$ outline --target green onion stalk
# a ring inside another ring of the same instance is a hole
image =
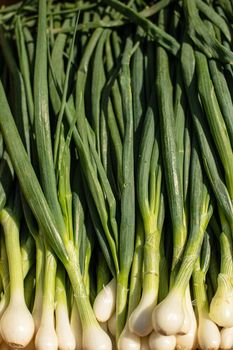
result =
[[[209,128],[206,122],[206,118],[197,92],[196,63],[194,51],[186,32],[183,41],[181,54],[182,70],[190,110],[197,135],[198,141],[201,151],[204,168],[216,198],[228,221],[231,222],[232,218],[233,209],[230,194],[220,171],[220,164],[216,150],[216,149],[210,134]],[[226,143],[224,148],[227,144],[228,152],[230,152],[229,148],[228,137],[224,130],[225,129],[224,125],[218,112],[218,122],[222,123],[221,127]],[[205,82],[202,81],[203,85],[203,92],[207,93],[207,89],[205,87]],[[208,80],[207,81],[209,87],[211,82],[207,75]],[[208,107],[208,98],[205,98],[205,102]],[[212,97],[215,101],[214,93]],[[219,107],[218,105],[217,110],[219,113]],[[227,163],[225,160],[225,164],[227,167]],[[216,109],[214,114],[216,116]]]
[[[181,180],[179,172],[179,165],[177,155],[177,149],[174,129],[175,131],[175,125],[173,103],[173,89],[171,79],[169,58],[167,52],[161,47],[157,47],[157,51],[156,55],[157,61],[156,84],[156,93],[158,105],[161,133],[162,155],[164,168],[165,172],[164,173],[168,197],[173,229],[173,256],[172,269],[174,270],[182,254],[186,240],[187,234],[185,211],[183,197],[183,192],[181,188]],[[159,18],[161,28],[164,28],[165,24],[165,13],[161,10]]]
[[[127,38],[121,64],[120,85],[122,97],[122,105],[125,124],[125,129],[122,153],[122,173],[123,185],[121,191],[121,212],[119,236],[120,236],[119,245],[119,272],[117,275],[117,290],[116,313],[116,338],[118,339],[123,329],[125,323],[127,308],[128,287],[129,279],[129,275],[132,263],[134,250],[135,238],[135,207],[134,164],[134,133],[132,99],[130,69],[130,61],[133,50],[133,43],[131,38]]]
[[[197,47],[198,49],[206,55],[206,57],[211,58],[217,59],[224,63],[228,63],[232,62],[233,56],[231,51],[219,42],[213,34],[209,29],[205,22],[201,18],[198,11],[198,5],[199,1],[192,2],[185,0],[183,5],[184,7],[184,11],[185,17],[188,23],[189,35],[192,41]],[[208,33],[208,35],[205,34]]]
[[[160,255],[160,241],[163,223],[164,213],[162,187],[162,177],[159,153],[158,136],[155,139],[155,126],[153,106],[150,106],[146,114],[144,130],[141,141],[139,166],[138,181],[137,186],[138,200],[144,225],[144,234],[145,236],[143,260],[143,282],[141,299],[138,305],[132,313],[129,320],[129,326],[131,331],[141,337],[149,335],[153,328],[151,320],[152,311],[157,303],[158,296]],[[154,101],[154,96],[152,96],[152,101]]]
[[[214,88],[211,78],[208,65],[206,58],[202,53],[196,52],[195,54],[196,62],[198,89],[201,99],[205,113],[210,129],[212,135],[221,160],[223,168],[224,168],[226,184],[229,192],[230,198],[233,198],[233,192],[232,185],[233,183],[231,167],[232,157],[232,149],[225,122],[219,106],[219,105]]]

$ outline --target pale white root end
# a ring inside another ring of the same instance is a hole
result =
[[[0,350],[11,350],[9,346],[4,342],[3,341],[0,345]]]
[[[147,337],[142,337],[141,340],[141,350],[149,350],[149,336],[145,336]]]

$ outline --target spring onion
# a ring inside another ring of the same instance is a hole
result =
[[[232,123],[232,30],[233,8],[230,0],[212,1],[195,0],[146,2],[141,0],[62,1],[31,0],[0,8],[0,287],[0,348],[5,349],[50,350],[149,350],[197,350],[231,349],[233,344],[232,243],[233,232]]]

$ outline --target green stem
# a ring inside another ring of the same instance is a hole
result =
[[[50,249],[46,248],[45,251],[45,265],[44,278],[43,293],[42,308],[41,323],[45,323],[45,325],[48,321],[51,325],[54,321],[54,317],[55,299],[55,285],[56,275],[57,263],[55,258]]]
[[[144,234],[144,230],[142,220],[140,215],[138,215],[138,218],[136,228],[136,237],[135,248],[130,278],[129,300],[128,312],[128,316],[131,316],[130,315],[138,304],[140,300],[141,292],[142,269],[143,259],[143,248]]]
[[[199,316],[200,315],[207,313],[208,313],[209,309],[208,300],[206,292],[205,283],[205,274],[200,268],[200,261],[197,261],[195,264],[194,270],[192,275],[193,279],[193,287],[194,295],[198,312]]]
[[[56,276],[56,281],[55,298],[57,306],[56,307],[56,316],[60,305],[63,308],[65,308],[68,314],[68,306],[66,290],[66,279],[65,270],[62,265],[58,264]]]
[[[21,257],[19,235],[19,222],[14,216],[10,209],[4,209],[1,213],[1,223],[3,227],[4,231],[5,239],[6,250],[8,259],[9,272],[10,282],[10,292],[11,298],[17,297],[23,298],[24,292],[23,278],[21,261]]]
[[[77,306],[83,329],[92,325],[99,327],[99,325],[96,319],[86,291],[84,283],[82,277],[79,264],[77,262],[76,254],[75,249],[72,244],[67,246],[67,251],[69,255],[69,260],[66,262],[65,267],[70,279],[73,288],[74,296]]]
[[[201,247],[203,240],[206,228],[208,224],[210,218],[212,214],[212,210],[209,211],[211,212],[203,213],[202,221],[199,227],[195,227],[192,233],[193,237],[193,239],[188,242],[187,248],[185,251],[181,266],[177,275],[175,284],[180,287],[185,289],[187,286],[190,278],[196,261],[200,253]],[[195,239],[194,241],[194,237],[196,237]]]
[[[119,339],[119,337],[125,325],[126,316],[127,310],[128,290],[128,278],[129,274],[128,271],[124,272],[125,271],[122,271],[118,274],[117,279],[117,290],[116,311],[116,317],[117,321],[116,326],[116,339]]]
[[[34,283],[35,271],[35,267],[33,266],[28,273],[24,281],[24,291],[25,301],[27,306],[30,311],[34,295]]]
[[[140,26],[161,45],[172,53],[172,54],[177,55],[178,52],[180,47],[178,42],[171,36],[163,30],[149,20],[139,14],[131,8],[120,1],[116,0],[104,0],[107,4],[111,6],[118,11],[123,15],[129,18],[135,23]]]
[[[143,261],[144,265],[143,276],[143,290],[148,291],[152,291],[152,289],[155,293],[155,299],[157,300],[158,295],[159,275],[160,253],[159,251],[161,234],[158,230],[150,230],[149,232],[145,232],[145,241],[143,254],[144,256]]]
[[[32,314],[33,314],[36,329],[38,329],[40,320],[41,318],[41,312],[43,296],[43,290],[44,270],[44,247],[43,242],[39,237],[36,241],[36,271],[35,296]]]
[[[167,296],[169,288],[169,279],[168,264],[168,260],[165,254],[165,245],[164,247],[165,241],[164,243],[165,236],[164,232],[162,232],[160,244],[160,257],[159,276],[162,276],[159,281],[158,301],[159,302],[160,302]]]

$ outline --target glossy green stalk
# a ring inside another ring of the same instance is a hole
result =
[[[40,177],[43,190],[48,203],[56,219],[59,228],[59,232],[63,237],[64,240],[66,236],[66,230],[57,195],[56,181],[54,168],[50,126],[49,109],[47,71],[47,39],[46,35],[47,21],[47,9],[46,0],[41,0],[39,4],[38,31],[37,34],[34,79],[34,93],[35,115],[35,128],[37,149],[40,173]]]
[[[231,115],[231,111],[233,106],[232,101],[231,95],[228,87],[226,78],[224,74],[224,72],[220,64],[214,60],[210,60],[209,62],[209,66],[211,77],[214,87],[217,99],[218,99],[219,106],[223,115],[231,143],[231,146],[233,146],[233,131]]]
[[[26,47],[25,38],[25,36],[22,27],[22,22],[20,17],[21,16],[17,17],[15,28],[17,40],[16,41],[18,52],[20,68],[24,82],[26,95],[27,97],[27,104],[28,110],[31,126],[33,125],[34,115],[34,105],[32,88],[30,78],[31,80],[30,73],[30,64]]]
[[[103,53],[104,47],[107,37],[109,34],[108,30],[104,30],[101,35],[99,40],[97,44],[93,59],[93,70],[92,74],[91,95],[91,105],[92,119],[91,124],[95,134],[97,151],[100,155],[105,169],[107,168],[106,161],[106,155],[104,154],[108,148],[107,142],[106,138],[101,137],[102,128],[101,127],[101,113],[100,109],[101,105],[101,94],[106,81],[105,75],[103,57]]]
[[[118,11],[123,15],[130,18],[132,21],[139,25],[162,46],[168,50],[175,55],[176,55],[179,50],[179,45],[177,41],[163,30],[153,23],[144,17],[139,14],[134,10],[133,9],[117,0],[103,0],[108,3],[108,5],[112,7]]]
[[[195,57],[196,57],[198,84],[198,90],[201,98],[208,122],[210,129],[212,135],[216,145],[225,172],[226,184],[231,198],[233,198],[233,178],[231,168],[231,164],[233,160],[232,149],[229,137],[227,132],[226,125],[221,112],[214,89],[209,72],[207,61],[205,57],[202,53],[196,52]]]
[[[126,44],[122,60],[120,82],[122,97],[122,102],[125,125],[125,131],[123,145],[122,172],[123,182],[123,186],[121,190],[121,208],[119,252],[119,273],[117,276],[117,290],[116,313],[117,321],[116,338],[118,339],[124,327],[127,309],[128,288],[129,274],[133,258],[135,234],[135,198],[134,175],[134,138],[133,133],[134,129],[133,120],[132,99],[130,71],[130,67],[129,67],[133,46],[132,40],[128,37]]]
[[[121,51],[118,34],[114,31],[113,31],[110,38],[106,42],[106,66],[111,84],[111,95],[113,108],[116,118],[121,138],[123,137],[124,133],[124,123],[122,109],[122,100],[120,91],[119,82],[117,75],[119,68],[119,63]],[[114,61],[114,49],[116,57]]]
[[[196,0],[196,5],[200,12],[201,12],[215,25],[220,29],[228,41],[232,40],[231,39],[231,34],[227,23],[223,18],[223,17],[219,15],[211,5],[207,5],[204,1],[200,0]]]
[[[162,188],[162,172],[160,162],[159,136],[157,132],[155,133],[155,118],[154,94],[151,95],[151,106],[148,107],[144,122],[139,151],[140,156],[138,166],[137,189],[137,194],[139,206],[143,221],[144,231],[143,266],[142,296],[139,303],[133,312],[130,318],[129,323],[130,330],[140,336],[147,336],[152,330],[151,315],[154,308],[157,303],[160,274],[159,276],[160,256],[160,242],[164,216],[164,208]]]
[[[169,201],[169,206],[172,220],[174,243],[172,268],[174,269],[182,253],[186,239],[187,232],[186,231],[186,224],[182,193],[179,174],[176,143],[174,132],[175,128],[174,121],[173,98],[173,89],[171,81],[169,66],[169,59],[167,53],[162,47],[157,47],[157,66],[156,79],[157,97],[160,120],[161,134],[162,152],[166,184]],[[161,26],[164,27],[164,15],[160,15]]]
[[[183,76],[191,114],[197,135],[198,141],[200,148],[204,167],[212,188],[216,198],[230,223],[232,221],[233,207],[228,191],[220,171],[220,167],[215,148],[205,120],[204,112],[197,93],[197,83],[195,71],[195,60],[194,51],[189,41],[186,36],[182,45],[181,56],[182,68]]]
[[[188,23],[189,36],[197,47],[209,58],[214,58],[219,60],[225,63],[232,63],[233,59],[233,55],[231,51],[222,45],[212,34],[208,29],[208,27],[201,19],[198,12],[197,7],[196,1],[184,0],[184,10],[186,19]]]
[[[0,209],[1,211],[4,207],[7,201],[7,199],[10,193],[13,181],[14,175],[14,170],[13,170],[11,161],[6,151],[4,151],[3,155],[0,162]]]
[[[185,290],[186,289],[193,271],[194,265],[200,253],[204,237],[205,231],[208,225],[210,219],[212,215],[213,209],[210,202],[210,197],[208,189],[206,186],[205,180],[202,172],[198,147],[194,136],[193,141],[191,160],[190,189],[189,199],[190,201],[190,230],[186,246],[183,255],[182,262],[176,277],[175,285],[180,286]]]

